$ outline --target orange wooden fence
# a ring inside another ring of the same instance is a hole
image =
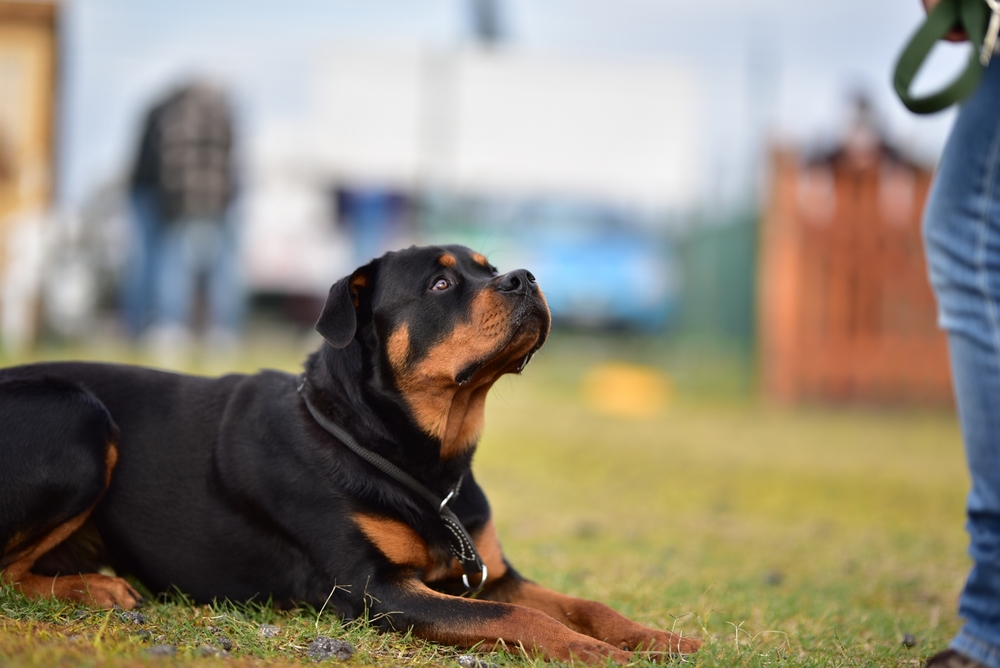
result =
[[[761,229],[758,323],[763,382],[766,395],[785,403],[808,401],[838,402],[948,404],[952,400],[945,337],[936,327],[935,303],[928,281],[920,231],[921,214],[931,178],[930,170],[897,157],[880,145],[862,152],[841,150],[822,160],[802,162],[792,150],[773,151],[770,194]]]

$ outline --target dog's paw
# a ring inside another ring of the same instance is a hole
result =
[[[632,653],[597,640],[591,642],[585,641],[576,641],[568,643],[557,652],[549,652],[551,659],[564,662],[573,662],[587,664],[603,664],[609,659],[615,663],[621,665],[627,664],[633,660]]]
[[[614,644],[624,649],[633,650],[654,660],[665,655],[690,654],[698,651],[703,643],[698,639],[664,631],[642,628],[642,630],[631,634]]]
[[[25,595],[34,598],[50,597],[105,608],[119,607],[125,610],[130,610],[140,606],[143,597],[123,578],[94,574],[53,577],[27,574],[17,584]]]
[[[125,610],[131,610],[139,606],[142,602],[142,597],[127,581],[121,578],[94,574],[79,576],[85,583],[82,593],[82,602],[86,603],[91,602],[98,607],[112,608],[116,605]],[[75,593],[80,593],[78,589]]]
[[[702,646],[702,641],[691,637],[683,637],[677,636],[678,640],[677,645],[677,652],[684,654],[696,653]]]

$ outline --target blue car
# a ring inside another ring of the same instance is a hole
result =
[[[558,202],[527,206],[515,216],[509,231],[516,258],[505,255],[503,266],[524,266],[535,274],[546,296],[555,320],[582,326],[629,326],[650,330],[660,329],[667,324],[677,305],[680,273],[669,244],[663,237],[644,229],[626,215],[605,207]]]

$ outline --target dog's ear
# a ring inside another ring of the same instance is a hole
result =
[[[335,348],[345,348],[353,339],[358,328],[359,313],[369,296],[374,282],[376,261],[355,270],[350,276],[342,278],[331,287],[323,310],[314,328]]]

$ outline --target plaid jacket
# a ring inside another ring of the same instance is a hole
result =
[[[232,130],[231,113],[227,99],[220,91],[201,84],[193,84],[180,89],[155,106],[147,116],[138,158],[132,179],[133,187],[151,186],[158,190],[163,217],[166,222],[191,217],[219,218],[225,211],[234,192],[231,158]]]

